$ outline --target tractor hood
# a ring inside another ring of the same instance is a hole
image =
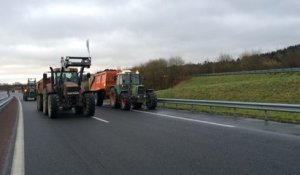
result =
[[[145,94],[145,90],[144,85],[132,85],[132,87],[133,91],[132,91],[134,95],[143,94]]]
[[[77,83],[71,82],[64,82],[63,87],[64,85],[64,94],[69,95],[74,95],[79,94],[80,88]]]

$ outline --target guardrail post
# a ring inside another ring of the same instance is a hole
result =
[[[191,106],[191,110],[193,110],[193,105],[194,107],[193,103]]]
[[[268,121],[268,114],[266,109],[265,111],[264,120],[267,121]]]
[[[232,108],[233,114],[235,118],[236,116],[236,108]]]
[[[176,104],[176,109],[178,109],[178,104],[176,102],[175,106]]]

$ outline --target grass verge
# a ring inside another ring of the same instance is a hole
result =
[[[210,100],[233,101],[256,102],[279,103],[287,103],[296,104],[300,103],[300,73],[281,73],[279,74],[270,74],[248,75],[232,75],[222,76],[200,77],[196,77],[181,83],[170,89],[158,91],[157,94],[158,98],[170,98],[193,99]],[[189,105],[177,105],[177,109],[192,110],[202,112],[210,112],[223,115],[234,115],[260,119],[264,119],[265,112],[261,110],[236,109],[235,113],[231,108],[213,107],[193,106],[193,108]],[[300,123],[300,114],[296,113],[280,112],[268,111],[268,119],[274,121],[292,123]],[[176,104],[166,104],[165,107],[172,108],[176,108]]]

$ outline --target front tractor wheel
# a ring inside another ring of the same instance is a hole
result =
[[[55,118],[57,117],[59,108],[58,107],[58,96],[56,94],[52,94],[48,96],[48,114],[49,118]]]
[[[83,112],[85,116],[89,117],[94,116],[95,112],[95,101],[94,97],[95,98],[93,94],[85,94],[84,97],[84,101]]]
[[[149,110],[154,110],[156,108],[157,104],[157,98],[154,92],[147,92],[146,97],[146,105]]]
[[[113,108],[119,108],[120,107],[120,103],[118,102],[117,93],[115,89],[113,88],[111,88],[110,95],[110,103]]]
[[[130,110],[131,104],[130,98],[129,98],[128,94],[123,92],[123,94],[122,92],[120,96],[121,108],[123,110]]]

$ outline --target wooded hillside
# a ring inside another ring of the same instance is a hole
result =
[[[249,70],[273,69],[276,68],[285,68],[300,67],[300,45],[295,45],[287,48],[267,53],[257,53],[259,52],[246,53],[240,54],[242,55],[235,59],[228,55],[224,54],[220,55],[217,61],[205,61],[202,63],[186,63],[183,59],[179,57],[175,57],[167,59],[163,58],[151,60],[146,63],[133,67],[132,70],[139,70],[143,79],[143,83],[147,87],[156,89],[156,90],[169,88],[182,81],[185,80],[194,75],[206,73],[212,73],[229,72]]]

